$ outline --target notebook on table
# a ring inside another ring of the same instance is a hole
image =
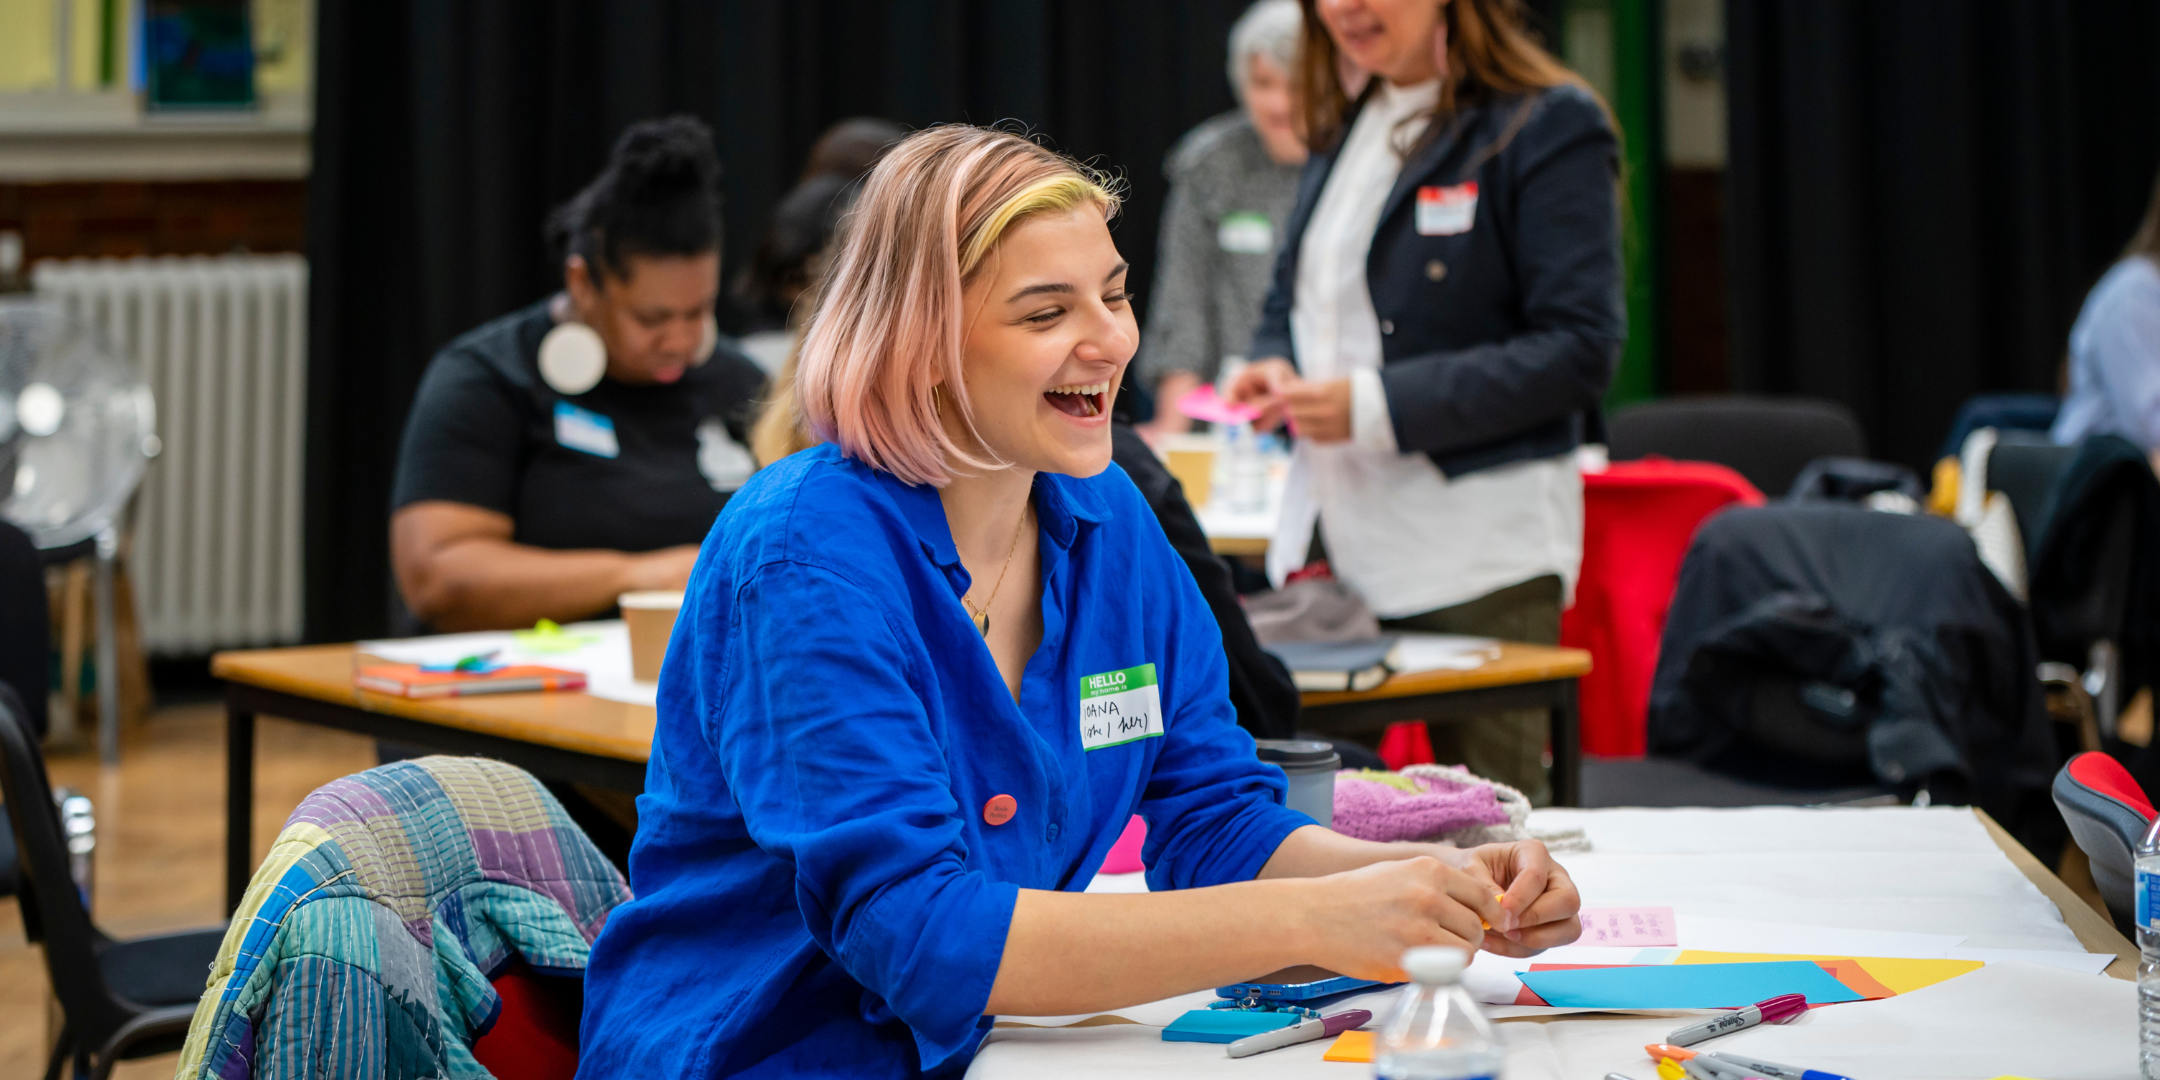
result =
[[[497,693],[583,689],[587,677],[581,672],[539,665],[505,665],[482,671],[432,670],[419,664],[402,663],[363,664],[356,671],[354,681],[359,688],[379,693],[415,698],[462,696]]]
[[[1380,686],[1399,665],[1397,654],[1400,639],[1393,634],[1373,638],[1324,642],[1289,642],[1266,646],[1267,650],[1283,661],[1299,691],[1364,691]]]

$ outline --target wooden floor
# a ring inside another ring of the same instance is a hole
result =
[[[122,938],[221,923],[225,776],[222,707],[206,704],[160,709],[129,735],[119,768],[103,769],[91,753],[54,754],[49,762],[54,785],[78,788],[93,798],[100,828],[94,917],[106,931]],[[258,723],[255,849],[259,860],[294,806],[320,784],[376,764],[372,743],[362,737],[265,718]],[[44,1066],[50,991],[42,955],[24,941],[17,903],[0,898],[0,1080],[37,1080]],[[171,1077],[177,1054],[122,1065],[114,1075],[132,1080]]]

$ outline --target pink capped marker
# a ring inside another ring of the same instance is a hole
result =
[[[1806,997],[1801,994],[1788,994],[1771,998],[1724,1014],[1709,1020],[1676,1030],[1668,1036],[1668,1043],[1677,1046],[1688,1046],[1765,1023],[1779,1023],[1798,1015],[1807,1008]]]

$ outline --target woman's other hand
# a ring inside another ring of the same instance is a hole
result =
[[[1285,388],[1300,381],[1297,371],[1285,358],[1271,357],[1254,361],[1238,372],[1230,385],[1227,397],[1231,402],[1257,409],[1261,415],[1253,422],[1257,430],[1271,431],[1280,425],[1284,416],[1284,404],[1282,397]]]
[[[1579,892],[1565,869],[1551,857],[1542,841],[1525,841],[1485,845],[1461,851],[1449,861],[1458,863],[1462,873],[1487,877],[1502,894],[1498,902],[1503,916],[1490,920],[1493,930],[1485,937],[1484,948],[1501,955],[1521,957],[1575,941],[1581,933]]]
[[[1352,397],[1350,380],[1345,378],[1319,382],[1296,379],[1282,389],[1280,398],[1293,435],[1316,444],[1341,443],[1352,437]]]
[[[1309,942],[1311,962],[1348,976],[1384,981],[1402,981],[1401,958],[1406,949],[1430,945],[1456,946],[1472,951],[1498,942],[1482,928],[1502,916],[1494,887],[1478,869],[1461,870],[1434,857],[1426,856],[1380,863],[1299,883],[1310,889],[1304,909],[1303,940]]]

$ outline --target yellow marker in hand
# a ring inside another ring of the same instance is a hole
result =
[[[1481,918],[1481,929],[1488,930],[1492,929],[1491,925]],[[1504,902],[1505,894],[1496,894],[1494,898],[1496,902]]]

